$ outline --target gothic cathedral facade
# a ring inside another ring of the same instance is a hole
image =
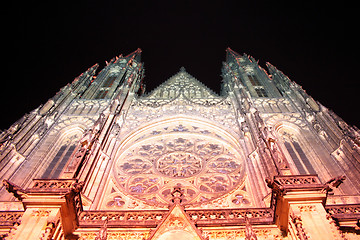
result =
[[[130,239],[134,240],[197,239],[289,239],[360,239],[360,130],[348,125],[333,112],[312,98],[299,86],[271,64],[267,64],[268,72],[258,65],[255,59],[245,54],[241,55],[228,48],[222,70],[222,90],[220,94],[215,93],[188,73],[184,68],[149,93],[144,93],[144,71],[140,49],[128,55],[114,58],[97,74],[98,65],[93,66],[59,91],[54,97],[16,122],[0,134],[0,176],[2,183],[0,190],[0,239]]]

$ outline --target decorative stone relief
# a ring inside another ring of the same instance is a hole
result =
[[[72,126],[77,124],[81,126],[85,126],[85,128],[90,128],[94,123],[98,116],[94,116],[93,118],[89,117],[64,117],[59,121],[53,125],[53,126],[51,129],[50,134],[56,134],[60,132],[67,127]]]
[[[316,211],[316,206],[314,205],[299,205],[298,208],[300,211],[301,212],[309,212]]]
[[[243,68],[246,73],[249,74],[253,74],[254,72],[254,66],[250,65],[245,65]]]
[[[40,217],[48,217],[50,213],[50,211],[42,210],[33,210],[31,214],[31,216]]]
[[[304,240],[306,240],[310,238],[307,235],[303,226],[302,220],[300,216],[297,216],[293,214],[289,216],[291,217],[291,218],[296,230],[296,235],[299,239]]]
[[[256,107],[260,112],[269,113],[287,113],[295,112],[294,108],[291,104],[288,99],[284,98],[257,98],[253,100]]]
[[[97,116],[102,112],[103,112],[106,107],[110,104],[110,100],[106,99],[101,99],[91,100],[85,99],[87,100],[80,99],[76,99],[72,101],[70,105],[65,112],[65,115],[72,115],[70,116],[77,115],[84,115],[91,116],[95,115]]]
[[[236,240],[240,240],[245,239],[245,229],[227,230],[217,230],[219,229],[205,230],[204,228],[203,232],[205,237],[208,237],[209,240],[229,240],[227,239]],[[254,229],[254,231],[258,239],[265,239],[278,240],[283,239],[279,230],[277,229]]]
[[[136,209],[157,209],[156,207],[152,206],[150,206],[142,201],[138,199],[130,197],[128,194],[121,191],[115,185],[115,179],[112,178],[109,184],[109,186],[103,204],[101,205],[101,209],[113,210]]]
[[[208,138],[203,138],[199,136],[173,134],[149,140],[144,140],[134,147],[128,148],[119,158],[114,169],[114,175],[119,189],[136,198],[145,201],[151,205],[164,206],[171,202],[171,192],[174,187],[178,186],[185,190],[183,202],[187,204],[194,203],[202,203],[222,196],[237,187],[243,182],[244,174],[244,159],[232,147],[218,139]]]
[[[133,104],[129,110],[122,129],[122,134],[127,133],[141,126],[142,123],[147,123],[150,121],[161,118],[172,117],[175,115],[182,115],[195,118],[200,118],[204,119],[209,120],[223,126],[230,132],[234,134],[239,135],[239,131],[236,118],[233,111],[233,107],[228,101],[224,101],[218,104],[209,106],[205,106],[193,104],[180,99],[179,99],[167,104],[157,107],[145,106],[141,104],[138,100],[134,100]]]
[[[190,206],[186,206],[186,207],[190,207],[193,209],[206,209],[227,208],[236,208],[247,207],[251,207],[253,206],[252,201],[250,196],[245,190],[245,185],[246,181],[245,181],[235,189],[232,191],[214,200],[197,204],[191,204]]]
[[[176,74],[164,83],[147,95],[143,100],[150,100],[161,99],[169,101],[173,99],[177,98],[181,95],[190,101],[197,99],[205,101],[211,99],[215,101],[221,101],[223,98],[219,96],[196,79],[186,72],[184,68],[182,68],[181,71]]]
[[[220,139],[225,141],[228,140],[224,138],[223,134],[220,134],[219,130],[212,125],[201,124],[198,120],[193,122],[194,123],[189,123],[187,119],[180,119],[176,121],[169,122],[164,125],[155,126],[148,130],[142,132],[142,134],[134,141],[139,141],[146,138],[160,135],[169,134],[195,134],[202,135],[208,137],[212,137]]]
[[[109,69],[109,71],[112,75],[113,74],[119,73],[122,68],[120,66],[116,65],[115,65],[113,66]]]
[[[166,82],[150,93],[147,96],[136,99],[134,99],[127,113],[124,125],[122,127],[122,132],[125,133],[140,127],[142,123],[147,123],[150,121],[161,118],[172,117],[178,114],[200,118],[204,118],[222,125],[236,134],[239,132],[233,107],[230,100],[224,97],[220,97],[194,78],[184,71],[180,71],[179,73],[171,78]]]
[[[148,230],[147,232],[139,231],[133,232],[129,231],[127,232],[108,232],[107,235],[107,239],[110,240],[140,240],[147,239],[149,236]],[[80,237],[79,239],[82,240],[95,240],[97,233],[95,232],[82,232],[78,233]]]
[[[309,129],[306,122],[302,117],[300,113],[293,113],[285,114],[281,113],[275,114],[264,114],[266,113],[262,114],[261,115],[265,121],[268,126],[272,126],[272,127],[276,126],[276,124],[281,122],[284,123],[288,122],[294,124],[300,128],[300,129],[304,129],[308,130]]]

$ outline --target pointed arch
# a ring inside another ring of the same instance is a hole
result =
[[[151,206],[163,207],[170,203],[169,194],[173,187],[179,184],[184,188],[187,203],[196,205],[222,197],[238,188],[245,180],[245,168],[246,154],[243,150],[243,142],[238,139],[219,125],[206,119],[186,116],[177,116],[172,118],[163,118],[143,124],[125,136],[116,145],[115,150],[111,155],[113,161],[108,181],[113,180],[118,189],[127,195],[145,202]]]
[[[54,144],[50,148],[47,155],[44,157],[43,166],[38,174],[39,177],[44,179],[55,178],[61,178],[62,173],[65,167],[75,150],[77,146],[78,141],[82,136],[86,128],[86,126],[82,124],[73,124],[75,125],[70,125],[63,128],[57,133],[52,136],[48,136],[51,138],[56,139]]]
[[[292,170],[296,169],[298,174],[317,174],[310,160],[310,157],[306,146],[308,145],[307,141],[304,138],[300,128],[296,124],[285,121],[282,121],[274,126],[274,129],[278,137],[280,144],[284,150],[285,154],[291,161]]]

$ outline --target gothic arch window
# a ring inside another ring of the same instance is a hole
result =
[[[103,82],[99,90],[99,91],[96,96],[95,99],[101,99],[105,98],[113,84],[117,77],[117,75],[111,74],[103,81]]]
[[[255,74],[248,74],[247,76],[258,97],[268,97],[268,95],[264,87],[260,82],[258,78]]]
[[[250,81],[253,86],[262,86],[260,82],[256,76],[251,74],[249,75],[248,76],[248,77]]]
[[[313,167],[303,149],[301,141],[292,134],[286,131],[282,130],[281,130],[280,134],[282,135],[282,139],[285,147],[291,158],[299,173],[300,174],[316,174],[316,172]]]
[[[106,88],[110,88],[113,84],[115,80],[117,77],[116,75],[112,75],[108,77],[107,77],[102,86],[102,87]]]
[[[51,161],[49,165],[46,170],[42,176],[42,178],[47,178],[45,179],[51,178],[55,178],[53,179],[59,178],[62,171],[64,167],[68,161],[76,146],[75,144],[65,144],[60,147],[60,148],[55,156]]]
[[[175,98],[176,97],[175,94],[176,93],[174,89],[170,89],[169,96],[171,98]]]
[[[259,98],[260,97],[268,97],[268,96],[264,88],[262,87],[258,88],[260,87],[256,87],[255,90]]]
[[[101,99],[105,98],[108,92],[108,90],[101,89],[96,96],[95,99]]]
[[[165,90],[166,91],[162,91],[162,96],[159,97],[162,97],[167,98],[169,96],[169,92]]]

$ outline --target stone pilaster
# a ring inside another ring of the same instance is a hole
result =
[[[271,180],[267,180],[268,185],[273,191],[273,199],[272,203],[275,210],[275,222],[283,232],[299,239],[316,239],[320,240],[337,239],[343,239],[337,230],[330,223],[327,219],[327,213],[324,206],[326,201],[328,188],[327,185],[321,183],[316,175],[299,175],[295,176],[278,176]]]
[[[10,239],[51,239],[56,230],[59,232],[58,234],[63,234],[65,239],[77,239],[78,237],[72,234],[79,225],[78,217],[78,213],[81,209],[80,191],[83,185],[75,180],[58,180],[34,180],[32,187],[25,190],[7,181],[3,182],[8,191],[13,193],[15,197],[19,199],[23,203],[25,211],[21,219],[21,224],[17,227],[16,231],[12,234]]]
[[[21,223],[16,230],[15,234],[9,237],[9,239],[51,239],[54,227],[60,218],[60,209],[57,207],[32,206],[31,206],[26,209],[22,217]]]

